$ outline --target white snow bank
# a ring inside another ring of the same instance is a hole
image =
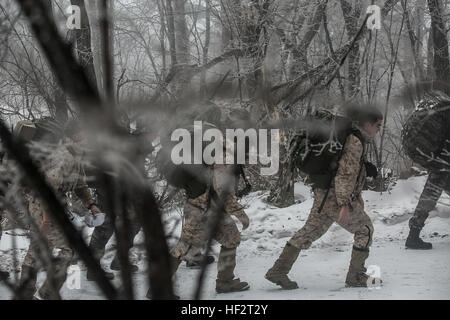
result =
[[[447,299],[450,295],[450,236],[450,197],[444,193],[435,209],[431,213],[422,234],[425,238],[433,243],[433,250],[427,251],[405,250],[404,242],[409,230],[408,221],[414,211],[427,176],[422,176],[398,181],[391,191],[383,193],[368,191],[363,192],[366,211],[372,219],[375,227],[374,240],[367,264],[379,266],[384,283],[381,289],[364,289],[344,288],[344,279],[348,266],[353,239],[352,235],[334,223],[324,236],[313,244],[311,249],[302,252],[290,275],[300,286],[299,290],[283,291],[264,279],[265,272],[270,268],[291,235],[304,225],[313,201],[310,188],[300,183],[295,184],[295,200],[301,202],[286,208],[276,208],[264,202],[268,192],[254,192],[241,200],[251,221],[250,227],[242,232],[242,242],[238,250],[236,275],[251,284],[251,290],[239,293],[217,295],[214,290],[216,274],[216,264],[211,265],[207,273],[202,297],[206,299],[419,299]],[[101,293],[93,282],[86,281],[85,274],[86,268],[80,263],[82,273],[81,290],[71,290],[64,286],[61,293],[65,299],[102,299]],[[176,276],[176,291],[184,299],[192,298],[198,271],[186,268],[183,262]],[[143,300],[147,289],[145,255],[142,247],[136,246],[132,251],[131,260],[139,265],[140,270],[134,277],[137,297]],[[0,245],[1,269],[13,270],[11,235],[4,234]],[[174,228],[176,220],[180,219],[180,212],[174,211],[164,216],[167,222],[167,230],[175,230],[174,235],[179,236],[181,229],[181,223]],[[16,239],[20,264],[28,246],[28,238],[19,235]],[[114,253],[114,239],[108,245],[102,264],[107,270]],[[10,293],[6,287],[0,285],[0,299],[10,299]],[[120,286],[119,272],[115,272],[116,276],[113,284]],[[135,240],[135,244],[141,243],[143,239],[141,232]],[[216,256],[219,250],[219,244],[214,244],[213,251]],[[39,276],[39,283],[43,281],[45,273],[41,272]],[[170,244],[174,244],[177,239],[171,239]]]

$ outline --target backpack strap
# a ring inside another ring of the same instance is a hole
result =
[[[352,134],[356,136],[360,141],[361,142],[363,147],[363,151],[361,156],[361,160],[363,159],[365,151],[365,145],[363,137],[360,131],[356,129],[352,128],[349,131],[349,133],[346,138],[343,146],[339,154],[337,161],[338,165],[341,159],[348,137]],[[329,194],[329,192],[331,188],[332,181],[336,175],[337,169],[331,174],[329,185],[329,186],[324,197],[318,211],[319,214],[323,210],[324,206]],[[361,164],[357,180],[358,180],[361,174],[363,166]]]

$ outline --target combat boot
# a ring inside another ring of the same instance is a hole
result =
[[[241,281],[238,278],[234,279],[234,271],[236,264],[236,248],[229,249],[222,246],[219,256],[218,263],[218,274],[216,282],[216,293],[224,293],[242,291],[249,289],[249,283]]]
[[[421,230],[420,229],[415,227],[410,227],[410,231],[405,244],[406,248],[411,249],[416,249],[427,250],[432,249],[432,244],[428,242],[423,241],[419,236]]]
[[[34,268],[29,266],[23,265],[21,272],[19,290],[18,288],[17,293],[15,299],[24,300],[32,300],[36,290],[37,274],[37,270]]]
[[[105,253],[105,246],[109,239],[110,235],[112,235],[112,231],[110,229],[109,225],[101,225],[100,227],[96,227],[93,233],[89,244],[89,248],[94,256],[99,262]],[[93,273],[88,269],[86,276],[88,281],[94,281],[95,279]],[[114,279],[114,273],[110,272],[104,271],[107,279],[110,280]]]
[[[345,281],[346,287],[368,287],[368,281],[370,277],[365,273],[367,270],[364,265],[366,260],[369,255],[369,249],[362,249],[353,247],[350,264],[346,279]],[[380,283],[383,282],[379,279]],[[375,279],[372,280],[375,282]]]
[[[287,243],[278,259],[276,261],[272,268],[268,270],[265,276],[266,279],[282,287],[282,289],[289,290],[298,288],[296,281],[291,281],[287,275],[291,269],[293,265],[297,259],[301,250]]]

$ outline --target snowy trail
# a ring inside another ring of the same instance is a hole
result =
[[[236,276],[249,283],[251,287],[249,291],[227,294],[216,294],[214,290],[217,264],[213,264],[208,270],[202,296],[203,299],[253,299],[257,300],[274,299],[286,300],[291,299],[450,299],[450,197],[444,194],[435,210],[431,214],[422,233],[424,239],[433,243],[433,250],[427,251],[406,250],[403,245],[409,230],[408,221],[416,205],[426,177],[417,177],[404,181],[399,181],[391,192],[382,194],[369,191],[364,192],[363,197],[366,201],[366,210],[373,220],[375,229],[373,245],[366,266],[373,265],[379,266],[383,283],[381,289],[353,288],[344,288],[344,282],[350,258],[353,236],[340,227],[335,225],[307,251],[302,251],[290,274],[291,278],[299,283],[300,289],[285,292],[263,278],[265,273],[270,268],[291,235],[304,224],[313,201],[309,189],[301,184],[296,184],[296,198],[303,202],[283,209],[272,207],[263,202],[265,194],[254,193],[242,200],[251,221],[251,227],[242,233],[242,242],[238,250]],[[175,278],[175,291],[184,299],[191,299],[194,293],[195,285],[199,270],[187,269],[184,263],[180,267]],[[85,267],[81,265],[81,286],[79,290],[69,289],[64,285],[61,296],[66,299],[101,299],[102,295],[93,283],[86,281]],[[145,256],[136,249],[132,249],[132,259],[138,263],[140,270],[134,277],[137,299],[144,299],[147,288],[145,273]],[[11,235],[4,234],[0,247],[3,256],[9,257],[8,251],[11,247]],[[22,259],[28,245],[27,237],[22,236],[16,240]],[[107,253],[101,264],[108,266],[113,254],[110,241]],[[10,299],[10,293],[4,285],[0,285],[0,299]],[[2,268],[12,270],[12,260],[8,258],[1,261]],[[217,261],[219,246],[215,245],[213,249]],[[43,282],[45,274],[41,271],[38,282]],[[141,233],[135,242],[142,242]],[[120,281],[115,279],[114,284],[119,287]]]
[[[263,278],[264,274],[272,265],[275,258],[258,257],[239,260],[236,273],[241,279],[250,282],[251,290],[242,293],[224,294],[218,295],[214,293],[214,285],[215,267],[213,267],[208,277],[208,290],[205,290],[204,299],[279,299],[283,300],[296,299],[450,299],[450,274],[449,270],[450,256],[450,241],[441,241],[435,244],[434,251],[418,252],[404,249],[403,244],[394,242],[374,247],[368,260],[368,265],[379,265],[381,269],[381,276],[384,282],[380,289],[354,288],[344,288],[344,282],[350,257],[350,250],[340,251],[331,248],[310,250],[301,255],[294,266],[290,274],[291,278],[298,282],[300,289],[285,292]],[[194,283],[192,277],[196,274],[190,270],[180,270],[178,280],[183,286],[177,285],[182,298],[189,299],[192,295],[190,288]]]
[[[384,282],[380,289],[354,288],[344,288],[344,281],[350,257],[350,248],[318,248],[309,250],[301,254],[290,274],[291,278],[299,283],[300,288],[296,290],[286,291],[281,290],[276,286],[264,279],[264,275],[277,256],[254,256],[238,257],[236,273],[241,279],[249,282],[251,287],[249,291],[227,294],[216,294],[214,290],[216,271],[216,263],[208,269],[202,299],[259,300],[273,299],[277,300],[318,299],[450,299],[450,241],[448,237],[433,243],[434,249],[430,251],[414,251],[405,249],[403,243],[397,241],[380,244],[374,244],[367,265],[376,265],[380,266],[382,278]],[[200,270],[188,269],[182,264],[177,273],[175,280],[175,289],[182,299],[192,299],[196,281]],[[85,280],[85,271],[82,267],[81,290],[71,290],[64,286],[62,292],[63,298],[70,299],[96,300],[101,298],[101,294],[94,284]],[[147,288],[143,265],[141,271],[134,276],[137,299],[144,299]],[[4,286],[0,286],[0,299],[9,299],[10,295]],[[44,273],[40,273],[39,282],[44,281]],[[119,285],[119,280],[114,280],[115,285]]]

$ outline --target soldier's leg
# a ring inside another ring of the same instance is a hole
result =
[[[171,275],[175,274],[182,260],[184,260],[187,255],[188,257],[191,250],[197,250],[203,246],[205,238],[205,231],[204,227],[205,221],[205,216],[202,210],[188,203],[184,207],[184,222],[180,238],[176,245],[172,249],[170,253]],[[152,299],[150,288],[145,296],[149,299]]]
[[[443,190],[447,184],[448,174],[437,172],[430,172],[421,195],[413,216],[410,220],[409,224],[411,228],[415,228],[422,229],[430,211],[432,211],[436,206],[437,202],[441,195]]]
[[[306,222],[304,226],[294,234],[292,238],[288,241],[279,257],[268,271],[265,276],[266,279],[280,286],[284,289],[295,289],[299,287],[295,281],[291,281],[287,275],[290,271],[293,265],[297,259],[301,250],[308,249],[314,241],[320,238],[329,228],[333,222],[333,220],[327,216],[326,211],[337,211],[337,204],[335,204],[331,194],[327,194],[330,200],[325,201],[321,212],[319,213],[320,208],[326,195],[326,190],[316,190],[315,193],[313,206]]]
[[[130,227],[130,232],[128,241],[128,245],[127,252],[129,252],[129,251],[133,246],[134,239],[139,232],[141,227],[137,220],[133,217],[132,216],[132,221]],[[120,270],[120,263],[117,251],[112,261],[110,266],[112,270]],[[139,269],[137,265],[132,264],[130,265],[132,273],[133,272],[137,272]]]
[[[421,195],[413,216],[409,221],[410,231],[405,244],[407,248],[414,249],[432,249],[432,244],[423,241],[419,236],[420,233],[429,214],[435,207],[447,183],[449,176],[449,174],[438,172],[430,172]]]
[[[67,270],[70,264],[73,257],[73,251],[67,244],[65,240],[63,235],[57,227],[53,225],[50,231],[47,236],[48,242],[50,247],[59,249],[57,256],[53,260],[53,274],[51,278],[47,275],[46,279],[39,291],[41,297],[47,300],[61,300],[60,291],[67,277]],[[53,283],[49,282],[53,279]]]
[[[105,253],[105,249],[106,245],[112,236],[114,231],[110,215],[106,214],[105,216],[105,220],[103,224],[97,227],[95,227],[90,240],[89,247],[94,256],[100,261]],[[92,274],[88,269],[87,274],[87,280],[94,280]],[[109,272],[105,272],[108,279],[114,279],[114,274]]]
[[[30,244],[22,265],[21,269],[21,273],[18,293],[17,295],[17,299],[31,300],[34,295],[36,290],[37,274],[39,270],[37,266],[37,258],[40,253],[40,249],[33,237],[30,237]],[[28,212],[30,216],[38,227],[41,224],[42,218],[42,209],[40,203],[37,199],[31,199],[28,203]],[[33,230],[30,232],[34,232]]]
[[[354,240],[350,263],[346,279],[346,285],[353,287],[366,287],[368,278],[370,278],[364,273],[368,270],[365,267],[365,262],[369,255],[369,249],[372,243],[374,229],[371,220],[362,207],[359,202],[356,201],[352,203],[352,208],[349,221],[347,225],[340,225],[348,231],[354,234]],[[334,218],[337,222],[339,215],[335,215]]]
[[[247,282],[242,281],[238,278],[235,279],[234,271],[236,266],[236,252],[240,242],[240,233],[235,223],[229,214],[225,213],[218,231],[215,238],[221,245],[217,267],[218,270],[216,284],[216,292],[219,293],[233,292],[246,290],[250,287]]]
[[[184,209],[184,222],[179,241],[177,243],[171,250],[171,255],[180,262],[191,256],[191,252],[198,252],[203,246],[205,242],[205,231],[207,220],[204,212],[200,209],[186,202]],[[178,262],[176,267],[177,269],[179,264]]]
[[[196,248],[195,250],[191,250],[189,256],[185,256],[186,258],[186,267],[190,268],[195,269],[201,268],[201,264],[203,263],[205,257],[204,255],[203,248]],[[210,264],[214,262],[215,260],[214,256],[210,255],[209,254],[206,258],[206,264]]]
[[[100,260],[105,253],[105,249],[106,245],[114,233],[114,228],[110,217],[107,213],[105,216],[105,220],[103,224],[97,227],[95,227],[90,240],[89,247],[93,253],[96,258]]]
[[[95,228],[92,234],[89,246],[95,257],[100,260],[105,254],[105,249],[106,245],[112,236],[114,232],[114,221],[112,221],[112,217],[107,213],[103,224]],[[107,198],[105,193],[103,189],[97,189],[96,193],[97,195],[97,201],[102,211],[106,211],[107,206]]]
[[[21,273],[19,285],[19,289],[17,290],[16,299],[25,300],[31,300],[36,292],[36,286],[38,269],[36,267],[36,260],[38,247],[35,243],[33,239],[31,239],[30,244],[21,268]]]

